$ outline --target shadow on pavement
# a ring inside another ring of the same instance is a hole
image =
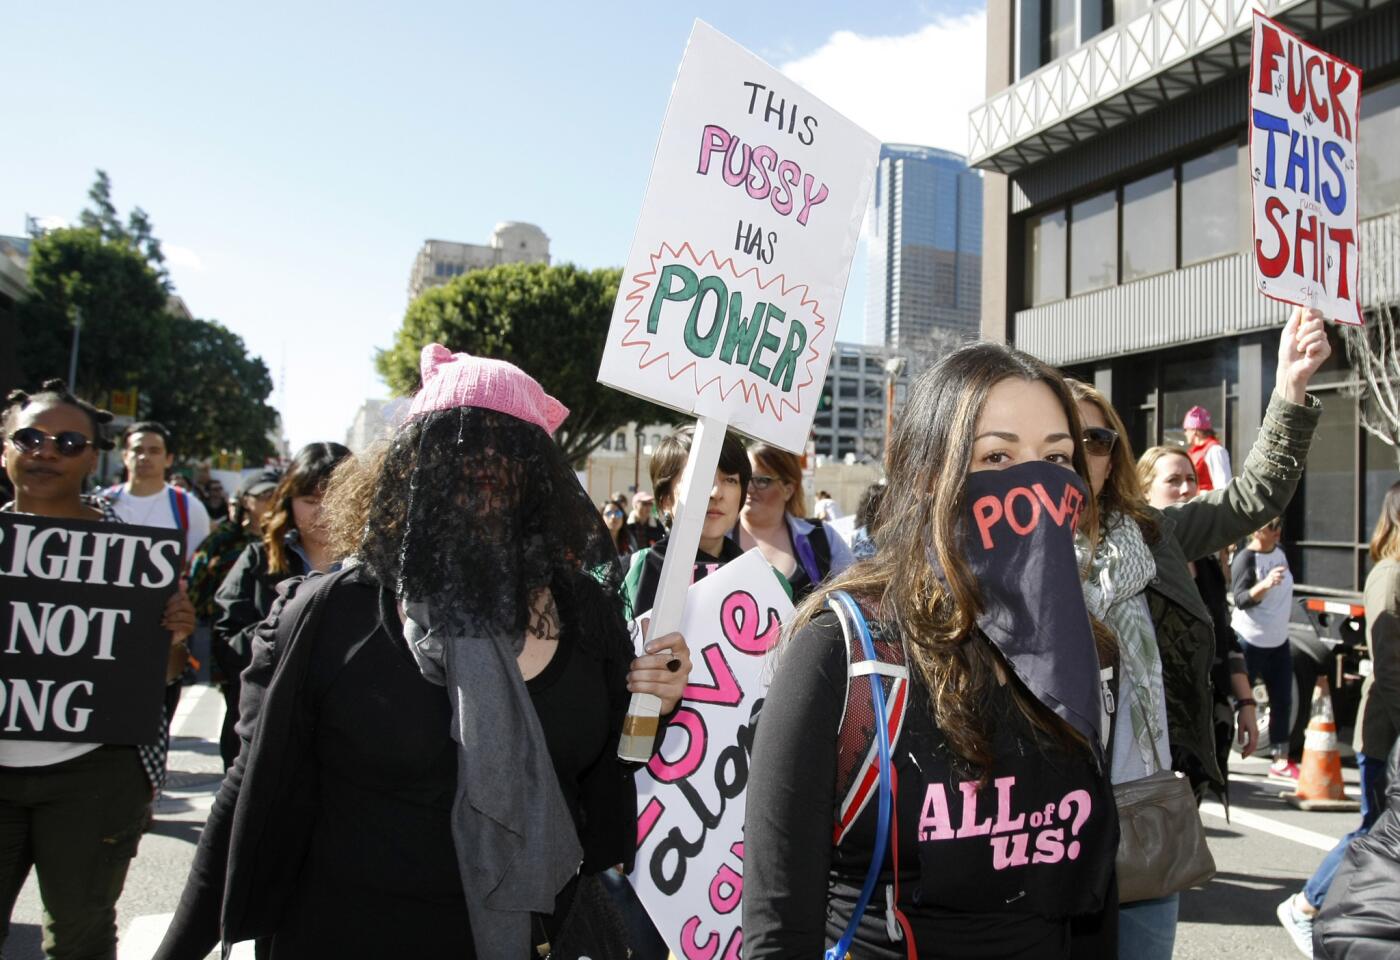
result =
[[[1181,896],[1179,918],[1182,923],[1211,923],[1229,925],[1273,926],[1276,922],[1275,908],[1289,894],[1297,889],[1298,881],[1289,879],[1274,879],[1239,873],[1218,872],[1215,878],[1203,888],[1185,891]]]
[[[157,835],[187,842],[193,845],[197,845],[203,828],[203,823],[185,820],[163,820],[158,817],[147,832],[151,835]]]

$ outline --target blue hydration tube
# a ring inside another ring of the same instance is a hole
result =
[[[842,960],[846,957],[858,926],[874,893],[889,841],[889,829],[892,803],[890,743],[883,686],[879,674],[871,674],[870,679],[880,766],[878,797],[876,839],[870,865],[850,922],[845,932],[835,945],[826,951],[824,960]],[[838,602],[859,631],[864,655],[867,660],[875,661],[877,657],[866,620],[850,596],[845,591],[836,591],[828,598],[827,605],[836,611]]]

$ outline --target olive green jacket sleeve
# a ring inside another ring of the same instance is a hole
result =
[[[1179,543],[1186,558],[1194,560],[1212,554],[1237,541],[1283,513],[1295,492],[1322,409],[1316,398],[1308,394],[1306,405],[1293,404],[1274,392],[1265,413],[1261,429],[1239,475],[1225,489],[1209,491],[1188,502],[1164,509],[1169,534]]]

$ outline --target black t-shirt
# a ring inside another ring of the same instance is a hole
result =
[[[1005,687],[994,691],[989,701],[996,758],[981,789],[956,771],[916,678],[905,726],[893,756],[898,783],[896,803],[900,899],[921,954],[955,958],[993,957],[1048,958],[1069,956],[1070,918],[1099,911],[1108,891],[1117,839],[1117,817],[1106,775],[1096,771],[1088,752],[1068,752],[1034,737]],[[871,800],[839,847],[832,846],[837,737],[846,695],[847,652],[835,617],[827,613],[792,639],[778,663],[758,727],[746,805],[744,875],[744,948],[745,958],[817,956],[845,931],[873,852],[877,806]],[[891,943],[885,929],[884,888],[894,877],[887,859],[876,898],[864,916],[851,953],[858,957],[904,958],[904,945]]]

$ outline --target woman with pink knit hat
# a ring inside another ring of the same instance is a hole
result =
[[[523,371],[504,361],[458,354],[433,344],[422,351],[422,388],[367,487],[361,539],[341,572],[296,582],[257,631],[251,667],[243,674],[242,751],[215,801],[179,908],[157,956],[164,960],[202,959],[216,943],[255,939],[275,958],[437,956],[497,958],[626,956],[621,931],[596,874],[635,855],[636,796],[631,773],[615,756],[630,691],[653,693],[669,713],[680,699],[691,667],[688,649],[678,633],[656,639],[634,660],[618,590],[623,575],[611,537],[552,436],[569,412]]]

